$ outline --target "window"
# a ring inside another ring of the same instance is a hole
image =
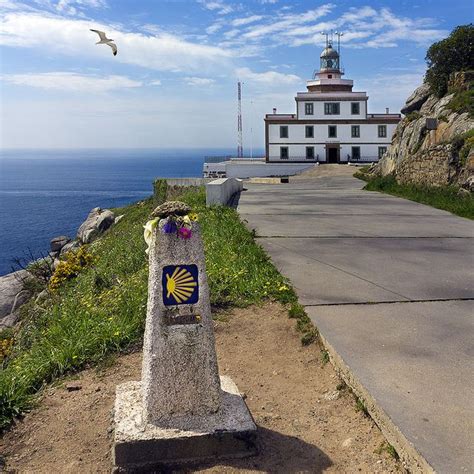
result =
[[[333,138],[337,137],[337,127],[335,126],[328,126],[328,136],[329,138]]]
[[[314,147],[306,147],[306,159],[314,159]]]
[[[351,114],[354,115],[359,115],[360,113],[360,103],[356,102],[357,103],[351,103]]]
[[[288,126],[280,126],[280,138],[288,138]]]
[[[288,159],[289,157],[288,147],[280,147],[280,159]]]
[[[329,74],[328,77],[330,79],[332,79],[332,74]]]
[[[352,147],[351,153],[352,155],[352,160],[359,160],[360,158],[360,147]]]
[[[351,137],[354,138],[359,138],[360,136],[360,126],[358,125],[353,125],[355,126],[351,126]]]
[[[305,103],[305,115],[313,115],[314,112],[313,103]]]
[[[312,126],[306,126],[305,129],[305,137],[308,138],[313,138],[314,136],[314,127]]]
[[[340,113],[340,104],[338,103],[325,103],[324,106],[325,111],[325,115],[339,115]]]
[[[379,125],[378,128],[378,137],[382,138],[386,138],[387,136],[387,129],[386,125]]]
[[[384,154],[387,150],[387,147],[378,147],[378,158],[381,159]]]

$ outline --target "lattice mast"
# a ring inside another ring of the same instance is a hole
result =
[[[242,82],[238,81],[238,113],[237,122],[238,138],[237,157],[242,159],[243,155],[243,141],[242,120],[242,107],[241,103],[242,97],[242,88],[241,83]]]

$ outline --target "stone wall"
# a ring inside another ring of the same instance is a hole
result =
[[[448,184],[454,184],[459,173],[457,168],[451,157],[451,145],[439,145],[414,155],[398,163],[395,175],[398,182],[402,184],[412,183],[412,184],[432,186],[444,186]]]
[[[427,84],[423,84],[411,94],[401,112],[406,115],[398,125],[393,136],[390,148],[378,164],[372,167],[370,174],[385,176],[390,174],[394,175],[399,183],[410,183],[434,186],[458,185],[471,190],[470,182],[474,181],[474,169],[472,155],[472,150],[467,160],[459,158],[459,149],[453,150],[452,143],[474,128],[474,119],[466,112],[459,112],[451,109],[451,101],[455,95],[453,91],[467,90],[472,84],[473,73],[468,71],[453,74],[450,79],[450,90],[448,94],[441,98],[431,95]],[[437,119],[437,130],[427,130],[427,118]]]

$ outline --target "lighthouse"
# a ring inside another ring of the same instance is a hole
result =
[[[393,132],[401,118],[401,114],[385,113],[368,113],[368,97],[365,91],[353,91],[353,81],[342,77],[344,72],[341,66],[340,48],[335,49],[326,34],[326,45],[320,55],[319,68],[307,82],[305,92],[298,92],[295,98],[296,104],[296,113],[278,114],[274,108],[273,113],[265,115],[265,158],[267,163],[326,163],[375,162],[382,157],[390,145]]]

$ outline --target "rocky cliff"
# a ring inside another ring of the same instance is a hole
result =
[[[472,113],[472,94],[474,86],[474,72],[459,72],[451,76],[448,94],[440,99],[431,93],[429,87],[426,83],[417,88],[407,100],[401,111],[405,116],[396,128],[389,151],[371,171],[373,174],[385,176],[393,173],[398,183],[410,183],[433,186],[459,185],[474,192],[474,119]]]

